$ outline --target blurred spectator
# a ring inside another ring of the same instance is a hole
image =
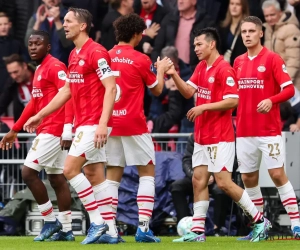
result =
[[[160,28],[160,25],[163,19],[166,15],[167,14],[167,10],[163,7],[162,6],[157,4],[155,0],[136,0],[134,3],[134,12],[138,14],[142,18],[143,18],[147,27],[143,34],[143,38],[139,44],[135,49],[148,55],[152,53],[153,48],[156,37]]]
[[[92,37],[96,42],[100,42],[101,34],[101,27],[102,21],[105,15],[107,14],[109,5],[108,4],[108,0],[62,0],[63,5],[68,8],[71,7],[86,9],[92,14],[93,18],[93,26],[90,32],[90,37]]]
[[[10,104],[13,103],[13,115],[14,121],[18,120],[22,113],[25,106],[27,105],[31,98],[32,86],[33,77],[35,68],[30,64],[26,64],[21,56],[17,54],[12,54],[4,59],[5,64],[10,75],[6,83],[4,88],[4,92],[0,96],[0,116],[2,115]],[[18,150],[18,158],[25,158],[27,153],[27,146],[26,144],[27,138],[19,138],[20,146]]]
[[[248,0],[249,7],[250,13],[250,15],[259,17],[262,21],[263,22],[265,21],[263,13],[261,6],[262,6],[262,2],[265,0]]]
[[[197,3],[201,8],[205,9],[208,15],[212,18],[215,23],[219,23],[223,20],[224,20],[226,15],[226,11],[224,11],[228,8],[229,0],[198,0]]]
[[[278,2],[274,0],[268,0],[263,3],[262,7],[266,22],[264,25],[266,29],[265,32],[265,40],[264,45],[269,49],[277,53],[282,57],[286,64],[286,68],[293,81],[294,85],[300,90],[300,76],[299,72],[300,66],[300,36],[299,23],[295,15],[290,12],[281,12],[280,6]]]
[[[178,10],[174,13],[169,13],[164,19],[161,25],[161,29],[159,31],[154,45],[152,54],[151,55],[152,61],[156,61],[157,58],[160,54],[162,49],[167,46],[174,46],[178,49],[179,57],[185,63],[190,65],[193,70],[199,62],[198,58],[194,52],[194,35],[192,31],[197,28],[201,29],[205,27],[214,26],[215,24],[214,22],[205,11],[204,9],[196,5],[196,0],[178,0]]]
[[[4,62],[6,66],[8,72],[10,76],[7,80],[3,90],[4,90],[0,97],[0,115],[2,115],[6,110],[10,103],[13,103],[13,111],[14,121],[18,120],[24,108],[31,99],[32,83],[34,72],[34,67],[25,63],[21,56],[17,54],[13,54],[4,58]]]
[[[11,27],[11,23],[6,13],[2,12],[0,12],[0,80],[1,78],[0,87],[0,94],[4,91],[4,87],[5,83],[9,77],[3,58],[15,53],[22,55],[22,46],[20,42],[12,38],[9,34]]]
[[[290,127],[293,125],[295,125],[296,121],[295,114],[292,107],[290,102],[282,102],[284,103],[280,103],[280,115],[282,123],[282,131],[290,131]],[[299,131],[299,130],[298,126],[296,129],[295,127],[293,132],[295,132]]]
[[[129,13],[133,12],[133,4],[134,0],[110,0],[110,3],[112,8],[105,16],[102,23],[101,28],[101,41],[100,43],[108,50],[112,49],[114,45],[118,44],[117,43],[114,30],[113,23],[117,18],[123,15],[129,14]]]
[[[299,132],[300,130],[300,92],[296,87],[295,89],[295,93],[294,97],[289,100],[290,103],[293,111],[293,113],[295,117],[294,121],[291,125],[290,123],[289,130],[291,132]]]
[[[150,132],[155,133],[168,133],[171,128],[175,125],[180,127],[179,132],[193,132],[193,123],[189,122],[185,117],[188,110],[194,106],[194,102],[193,98],[186,99],[181,95],[176,86],[172,78],[166,77],[165,84],[163,92],[160,96],[156,97],[152,95],[152,100],[149,113],[148,120],[148,125],[152,123],[151,128],[152,128]],[[192,73],[191,68],[178,58],[178,50],[173,46],[168,46],[163,49],[161,54],[161,58],[168,57],[172,60],[177,71],[183,80],[187,81],[190,77]],[[151,121],[149,124],[149,119]]]
[[[183,170],[186,175],[184,178],[176,181],[171,184],[171,192],[173,201],[177,216],[177,223],[183,218],[187,216],[192,216],[191,211],[189,207],[189,203],[193,201],[193,186],[192,181],[193,173],[192,162],[192,158],[194,147],[194,133],[188,139],[186,149],[182,161],[182,166]],[[208,182],[209,193],[211,194],[214,199],[214,213],[215,235],[222,235],[221,227],[225,227],[225,223],[228,210],[228,206],[230,203],[230,198],[222,191],[218,188],[214,180],[213,176],[211,176]],[[190,197],[188,202],[187,197]]]
[[[221,23],[219,31],[220,33],[220,38],[222,42],[221,50],[220,52],[224,55],[224,59],[228,61],[232,66],[236,57],[246,52],[247,50],[243,43],[240,31],[240,27],[241,21],[244,17],[249,16],[248,0],[230,0],[225,20]]]
[[[66,13],[67,13],[67,9],[62,5],[61,0],[43,0],[44,4],[40,5],[35,14],[29,20],[25,38],[25,44],[27,48],[27,43],[30,36],[33,30],[42,30],[46,31],[50,34],[51,40],[51,52],[50,50],[51,55],[63,62],[67,65],[68,63],[68,59],[70,52],[73,48],[73,44],[71,40],[67,40],[65,34],[63,27],[63,19]]]
[[[156,0],[157,3],[162,6],[166,9],[167,13],[175,11],[177,8],[177,0]]]
[[[300,23],[300,0],[287,0],[289,4],[293,6],[294,7],[294,11],[297,18]]]

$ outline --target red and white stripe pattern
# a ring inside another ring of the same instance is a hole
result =
[[[258,211],[254,217],[253,215],[253,219],[252,222],[255,223],[261,220],[262,220],[263,215],[262,214],[262,213]]]
[[[286,210],[289,216],[291,221],[295,220],[299,221],[300,217],[299,214],[298,205],[296,197],[292,198],[289,198],[282,201],[282,203]]]
[[[98,207],[100,211],[101,215],[105,221],[112,220],[114,219],[114,212],[110,209],[112,205],[112,197],[108,197],[101,200],[97,200]]]
[[[257,199],[252,199],[252,201],[256,207],[258,211],[262,214],[263,214],[264,201],[263,198],[259,198]]]
[[[93,189],[91,185],[90,186],[83,190],[79,192],[78,191],[78,196],[83,204],[87,212],[93,211],[98,209],[98,206],[94,196]]]
[[[194,232],[205,232],[205,223],[206,217],[196,217],[194,214],[192,222],[192,226],[191,231]]]
[[[44,204],[38,205],[38,208],[43,217],[44,221],[55,221],[56,219],[56,218],[53,212],[53,207],[51,202],[50,200]]]
[[[114,219],[116,219],[117,210],[118,202],[118,198],[112,198],[112,210]]]
[[[144,195],[138,195],[137,198],[137,203],[139,210],[139,218],[149,219],[153,216],[152,215],[154,204],[154,196]]]
[[[49,208],[48,210],[44,211],[41,212],[42,216],[47,216],[51,214],[52,212],[53,214],[53,207]]]

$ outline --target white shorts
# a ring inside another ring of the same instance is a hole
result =
[[[279,168],[284,165],[283,144],[282,138],[279,134],[278,136],[260,137],[241,137],[237,138],[237,156],[239,167],[239,171],[242,173],[251,173],[259,170],[261,163],[269,169]]]
[[[75,136],[69,152],[68,154],[75,157],[80,157],[78,156],[84,157],[87,161],[84,165],[84,166],[90,164],[102,162],[106,162],[105,146],[99,149],[95,148],[94,139],[96,129],[98,125],[89,125],[85,126],[81,126],[76,129]],[[108,127],[108,135],[109,135],[112,129]]]
[[[194,150],[192,158],[192,162],[193,168],[203,165],[208,165],[208,171],[211,172],[216,173],[227,170],[228,172],[232,172],[233,168],[235,153],[235,142],[221,142],[217,144],[205,145],[201,145],[195,142],[194,145]]]
[[[152,162],[155,166],[155,156],[154,145],[151,138],[150,134],[146,133],[145,134],[133,136],[113,136],[109,138],[106,145],[107,161],[107,165],[112,166],[116,166],[125,167],[125,165],[145,166]]]
[[[32,146],[29,151],[25,160],[24,165],[35,170],[39,172],[44,168],[47,174],[63,174],[64,162],[67,155],[67,150],[61,151],[60,138],[50,134],[40,134],[32,141]]]

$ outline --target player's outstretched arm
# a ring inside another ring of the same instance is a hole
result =
[[[30,133],[33,133],[37,127],[42,121],[42,119],[55,111],[60,108],[71,98],[71,94],[69,84],[70,83],[66,82],[65,86],[57,93],[55,97],[51,100],[49,104],[41,110],[34,116],[29,119],[25,124],[23,127],[24,130]]]
[[[238,106],[238,96],[235,98],[227,98],[221,101],[213,103],[209,103],[194,107],[188,111],[187,116],[188,120],[194,122],[195,118],[200,115],[204,113],[206,111],[223,111],[235,108]]]
[[[114,75],[101,80],[105,88],[105,93],[103,103],[103,107],[102,114],[99,121],[99,125],[95,133],[95,137],[94,141],[95,143],[95,147],[98,148],[103,147],[103,146],[107,141],[107,137],[108,133],[107,124],[112,114],[116,95],[116,84]]]
[[[174,67],[173,65],[172,68],[167,72],[166,73],[170,75],[174,81],[180,93],[187,99],[190,99],[196,92],[197,90],[198,89],[188,84],[183,80],[180,77]]]

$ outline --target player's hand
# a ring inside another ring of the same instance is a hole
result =
[[[290,127],[290,132],[299,132],[300,130],[298,126],[296,125],[298,124],[291,124]]]
[[[266,99],[262,101],[257,105],[257,112],[265,114],[269,112],[271,110],[272,106],[272,101],[270,99]]]
[[[202,114],[203,114],[205,110],[203,106],[204,105],[199,105],[201,106],[194,107],[188,111],[187,115],[187,119],[192,122],[194,122],[196,118],[197,117]]]
[[[62,136],[60,139],[61,150],[69,150],[72,144],[72,140],[63,140]]]
[[[174,65],[171,59],[167,57],[166,57],[161,60],[160,57],[158,57],[156,63],[157,72],[158,71],[163,71],[165,73]]]
[[[107,143],[108,131],[107,125],[101,124],[99,124],[96,129],[94,141],[95,147],[96,148],[100,149],[101,148]]]
[[[24,124],[23,129],[28,132],[31,133],[35,132],[36,129],[42,121],[42,118],[41,118],[37,115],[34,116],[28,119],[28,121]]]
[[[0,143],[0,148],[3,150],[7,150],[11,149],[16,138],[18,133],[12,130],[10,130],[2,139]]]
[[[46,19],[48,13],[47,10],[46,6],[43,4],[39,6],[37,10],[36,16],[36,20],[41,23]]]

